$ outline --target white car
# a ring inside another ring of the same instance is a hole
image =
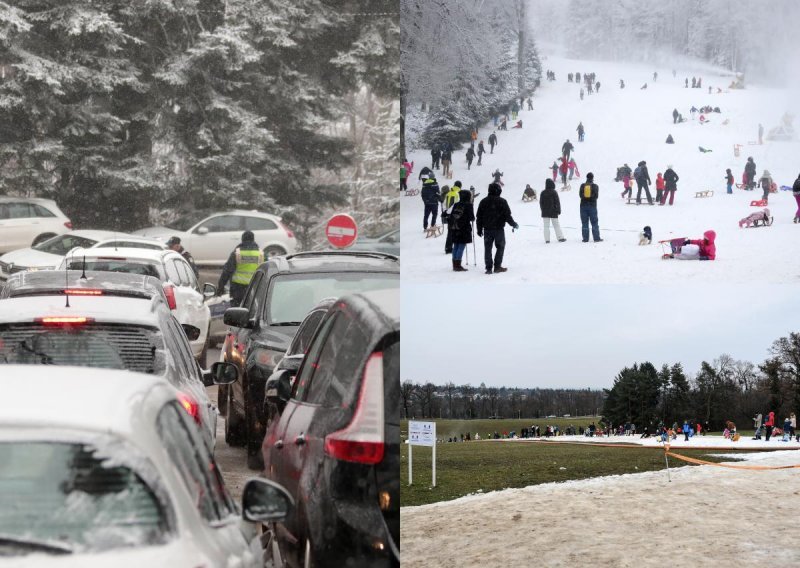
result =
[[[176,390],[160,378],[126,371],[69,367],[3,365],[0,386],[15,395],[0,399],[0,565],[20,567],[119,567],[166,566],[179,568],[216,567],[264,568],[264,555],[255,521],[258,511],[287,515],[291,500],[278,485],[261,480],[246,485],[245,521],[225,486],[219,467],[180,403]]]
[[[266,257],[293,254],[297,248],[297,242],[293,232],[283,223],[280,217],[255,211],[234,210],[215,214],[205,217],[189,216],[175,222],[174,228],[153,227],[137,231],[133,234],[156,238],[165,241],[174,236],[181,238],[181,244],[193,257],[196,263],[211,266],[222,266],[236,246],[241,242],[242,233],[248,229],[255,234],[255,241],[262,249]]]
[[[205,301],[216,296],[216,286],[206,283],[201,290],[196,276],[190,264],[177,252],[170,250],[154,250],[127,248],[91,248],[71,251],[62,262],[59,269],[111,272],[129,273],[157,277],[164,285],[164,291],[177,319],[182,325],[187,324],[200,330],[198,337],[190,339],[192,350],[199,363],[205,368],[210,324],[210,311]]]
[[[61,211],[53,200],[36,198],[20,198],[1,196],[0,201],[0,254],[37,244],[52,237],[66,232],[72,229],[72,224],[69,218]]]
[[[166,245],[157,240],[140,237],[112,231],[96,230],[76,230],[55,236],[32,247],[15,250],[0,256],[0,281],[7,280],[10,275],[29,270],[52,270],[59,266],[67,252],[75,248],[113,248],[124,247],[147,248],[155,250],[166,250]]]

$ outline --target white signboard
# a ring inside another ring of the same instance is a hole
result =
[[[435,422],[431,422],[409,421],[409,437],[408,441],[409,447],[409,485],[412,485],[413,475],[412,471],[413,455],[412,451],[414,445],[432,447],[432,486],[436,487],[436,426]]]
[[[436,441],[436,426],[435,422],[429,422],[409,421],[409,444],[411,445],[426,446],[433,447]]]

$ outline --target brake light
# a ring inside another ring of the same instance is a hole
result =
[[[164,285],[164,291],[170,310],[175,310],[177,307],[174,286],[170,285]]]
[[[63,292],[65,294],[79,296],[98,296],[103,295],[103,291],[96,289],[64,289]]]
[[[64,221],[64,226],[68,229],[72,230],[73,229],[73,225],[71,221],[66,221],[65,223]]]
[[[283,222],[279,221],[280,226],[283,228],[289,238],[295,238],[295,236],[292,230],[287,227]]]
[[[94,322],[94,318],[83,317],[79,316],[48,316],[37,318],[33,321],[49,326],[65,326],[82,325]]]
[[[383,460],[385,448],[384,439],[384,396],[383,355],[381,351],[371,354],[366,363],[358,402],[353,418],[348,426],[343,429],[328,435],[325,439],[325,452],[334,459],[370,465],[379,463]]]
[[[179,402],[181,405],[199,426],[201,423],[201,419],[199,411],[199,407],[197,403],[194,398],[189,395],[185,393],[179,392],[177,397]]]

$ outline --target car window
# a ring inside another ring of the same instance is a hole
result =
[[[341,297],[348,294],[393,288],[399,286],[399,274],[393,273],[340,272],[342,273],[319,273],[278,275],[272,278],[265,313],[268,325],[284,324],[295,321],[297,326],[319,301],[327,297]]]
[[[0,441],[0,534],[10,539],[19,538],[21,542],[41,542],[73,552],[97,551],[162,544],[168,540],[170,529],[166,508],[153,490],[132,467],[124,463],[118,456],[124,456],[131,464],[146,460],[121,440],[100,438],[97,442],[88,443],[21,441]],[[36,546],[15,546],[11,540],[3,543],[3,556],[29,553],[37,550]],[[116,452],[114,459],[109,459],[109,451]],[[41,552],[49,552],[44,546]]]
[[[191,287],[197,289],[197,282],[194,276],[194,272],[193,271],[187,262],[181,259],[175,259],[174,262],[180,274],[181,278],[181,283],[182,285]]]
[[[242,231],[243,219],[241,216],[227,215],[221,215],[208,220],[199,226],[194,232],[198,232],[199,228],[206,228],[210,233],[221,232]]]
[[[85,270],[90,271],[112,272],[134,274],[148,276],[152,276],[160,280],[164,279],[158,267],[153,261],[132,259],[97,258],[84,260],[82,256],[78,256],[74,257],[70,256],[69,259],[63,266],[70,270],[82,270],[85,264]]]
[[[246,216],[244,219],[245,226],[245,230],[257,231],[270,230],[274,230],[278,228],[276,223],[272,220],[258,217],[252,217]]]
[[[38,204],[31,204],[31,207],[36,217],[51,218],[55,217],[54,213],[42,206]]]
[[[347,408],[352,404],[360,378],[359,372],[367,353],[369,338],[358,321],[347,314],[347,312],[340,311],[316,362],[306,398],[307,402],[333,408]]]
[[[242,302],[241,307],[247,308],[252,314],[253,312],[254,297],[263,278],[263,272],[256,271],[246,291],[245,296]]]
[[[313,337],[322,319],[327,312],[324,310],[315,310],[308,315],[301,325],[292,341],[292,343],[286,353],[286,356],[305,353],[308,348]]]
[[[39,251],[62,256],[67,254],[71,250],[76,247],[87,248],[91,246],[96,242],[95,240],[68,234],[64,234],[47,240],[31,248]]]
[[[177,402],[170,402],[160,410],[157,420],[157,427],[165,448],[169,456],[200,514],[206,521],[217,521],[227,516],[227,512],[219,507],[219,503],[215,496],[215,481],[209,475],[209,462],[202,459],[199,450],[203,443],[190,422],[187,413],[179,407]]]
[[[336,312],[323,322],[320,332],[316,335],[315,340],[309,348],[299,373],[294,383],[293,388],[292,398],[302,401],[306,400],[314,371],[321,351],[324,347],[325,341],[341,312]]]
[[[10,219],[27,218],[31,218],[35,216],[31,209],[30,205],[27,203],[13,202],[8,204],[9,216]]]
[[[249,318],[256,318],[260,311],[260,307],[266,295],[266,288],[268,284],[268,279],[264,277],[253,284],[252,288],[254,289],[252,296],[252,300],[249,311]]]
[[[168,328],[165,339],[180,376],[179,380],[183,383],[196,378],[195,362],[184,331],[180,323],[171,315],[167,318],[166,325]]]

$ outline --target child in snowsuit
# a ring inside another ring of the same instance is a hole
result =
[[[766,203],[768,199],[771,187],[773,183],[770,173],[765,168],[763,175],[759,180],[759,184],[763,191],[762,200]]]
[[[665,186],[665,182],[661,172],[658,172],[656,180],[656,201],[661,205],[663,192]]]
[[[716,255],[716,249],[715,242],[716,234],[714,230],[709,230],[704,233],[704,238],[695,240],[685,239],[683,248],[678,252],[673,253],[668,257],[685,260],[714,260]],[[693,248],[688,245],[695,245]]]
[[[734,184],[734,178],[732,174],[731,169],[726,169],[726,174],[727,194],[731,194],[733,193],[732,189]]]
[[[568,164],[564,157],[560,158],[561,162],[559,169],[561,176],[562,185],[565,186],[567,185],[567,180]]]
[[[551,165],[552,175],[552,180],[555,181],[557,177],[559,167],[556,161],[555,160],[552,166]]]
[[[742,228],[743,226],[750,227],[757,222],[762,222],[765,224],[769,223],[770,216],[770,212],[768,208],[766,208],[761,211],[752,213],[748,216],[740,220],[739,227]]]
[[[573,178],[573,174],[578,176],[579,178],[580,176],[577,165],[574,160],[571,157],[568,163],[569,173],[569,179],[572,180]]]

